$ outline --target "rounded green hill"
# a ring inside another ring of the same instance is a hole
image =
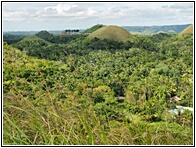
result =
[[[117,41],[124,41],[133,40],[134,38],[128,31],[120,27],[111,25],[109,26],[105,26],[97,30],[89,35],[88,38],[96,38],[105,39]]]
[[[186,28],[181,32],[180,32],[179,36],[180,35],[193,34],[193,25],[191,25]]]
[[[12,46],[14,46],[14,47],[19,49],[23,51],[23,50],[28,49],[36,49],[40,47],[50,45],[51,43],[34,35],[30,35],[24,38],[20,41]]]

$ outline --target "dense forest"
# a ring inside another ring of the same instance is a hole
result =
[[[100,37],[89,38],[89,34],[61,35],[55,35],[45,31],[41,31],[34,35],[21,36],[9,35],[9,42],[6,37],[3,44],[3,144],[8,145],[193,145],[193,112],[188,110],[183,110],[177,109],[177,113],[172,111],[178,106],[193,108],[193,34],[189,33],[181,35],[177,35],[164,33],[160,33],[150,36],[129,36],[133,39],[122,41],[118,41],[108,38],[98,38]],[[88,29],[88,33],[101,29],[102,27]],[[179,97],[180,101],[170,100],[176,96]]]

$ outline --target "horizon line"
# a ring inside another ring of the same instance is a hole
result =
[[[171,25],[135,25],[131,26],[133,25],[126,26],[128,25],[118,26],[120,27],[151,27],[166,26],[175,26],[180,25],[178,26],[183,25],[190,25],[194,23],[187,23],[185,24],[179,24],[173,25],[175,24]],[[72,28],[68,28],[65,28],[65,29],[53,30],[42,29],[38,30],[10,30],[4,31],[3,29],[3,32],[30,32],[45,31],[63,31],[66,29],[71,29]],[[83,30],[90,29],[88,28],[79,28],[81,29],[77,28],[73,28],[72,29],[76,29]],[[96,25],[94,25],[90,27],[91,28],[92,27]],[[108,26],[110,25],[106,25],[104,26]],[[95,24],[97,25],[99,24]],[[102,25],[104,25],[103,23]],[[117,26],[119,25],[115,25]]]

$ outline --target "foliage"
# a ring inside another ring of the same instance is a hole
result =
[[[45,40],[38,37],[34,35],[29,35],[31,36],[28,36],[23,39],[19,42],[15,44],[14,43],[14,47],[15,47],[21,50],[22,51],[33,52],[35,50],[39,50],[40,47],[43,47],[49,45],[50,43],[46,41]]]
[[[128,41],[124,42],[97,38],[91,39],[79,37],[65,44],[59,44],[50,42],[35,36],[28,36],[17,43],[11,46],[6,43],[3,46],[3,144],[8,145],[119,145],[193,145],[193,114],[185,111],[184,113],[176,115],[171,114],[167,111],[177,105],[193,107],[193,36],[191,35],[173,37],[167,36],[162,37],[155,43],[148,37],[137,37],[135,42]],[[180,102],[171,102],[167,99],[176,95],[182,99]],[[120,102],[119,97],[124,98]]]
[[[3,36],[3,41],[8,43],[9,44],[13,44],[18,42],[24,38],[26,36],[24,35],[16,35],[6,34],[4,35]]]
[[[35,34],[35,36],[36,36],[45,40],[49,42],[53,42],[54,38],[54,35],[50,33],[45,30],[46,31],[41,31]]]
[[[90,28],[85,30],[83,33],[88,33],[86,34],[91,33],[99,29],[105,25],[100,24],[96,24],[98,25],[95,25]]]
[[[87,36],[83,34],[64,35],[58,34],[59,35],[54,35],[46,31],[41,31],[36,34],[35,35],[49,42],[56,44],[65,44],[78,39],[82,39]]]
[[[172,35],[167,33],[159,33],[157,34],[156,34],[150,37],[153,42],[159,42],[170,37],[172,37]]]

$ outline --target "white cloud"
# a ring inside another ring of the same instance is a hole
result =
[[[94,7],[90,7],[88,8],[87,9],[87,15],[92,16],[93,15],[97,15],[98,11],[95,10]],[[84,13],[80,13],[83,14],[84,16]]]
[[[57,14],[60,15],[66,15],[66,13],[67,13],[72,9],[76,8],[77,6],[78,5],[68,4],[59,4],[56,6],[47,7],[43,10],[47,10],[45,11],[53,9],[56,10]]]
[[[27,21],[32,18],[37,17],[37,14],[31,13],[29,12],[31,11],[23,10],[19,10],[17,11],[13,11],[3,12],[3,20],[6,21],[14,22]]]
[[[187,9],[191,8],[192,10],[193,6],[193,3],[188,3],[184,2],[186,3],[176,3],[170,6],[170,8],[177,9]]]
[[[40,16],[46,17],[55,16],[58,18],[59,16],[66,17],[84,18],[88,18],[89,17],[98,15],[98,11],[93,7],[89,7],[85,8],[79,6],[79,5],[72,3],[74,4],[59,4],[55,6],[52,6],[44,8],[44,10],[39,12]]]
[[[184,3],[156,2],[137,2],[118,2],[99,3],[91,2],[75,3],[67,2],[51,3],[47,2],[37,3],[28,3],[30,2],[23,3],[19,3],[7,3],[3,5],[3,21],[11,24],[15,22],[21,23],[21,29],[22,26],[32,24],[33,28],[37,23],[37,26],[53,26],[53,30],[57,26],[55,23],[59,25],[64,24],[69,27],[77,26],[81,28],[89,27],[97,23],[122,25],[153,25],[176,24],[191,23],[193,19],[193,3]]]

